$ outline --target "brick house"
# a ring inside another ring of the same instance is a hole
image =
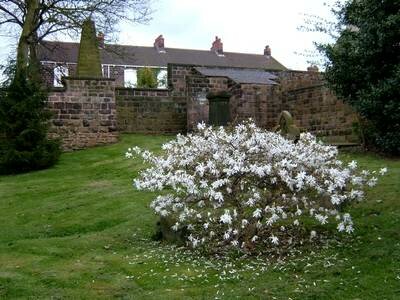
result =
[[[251,54],[228,52],[224,52],[223,48],[223,44],[220,38],[216,37],[209,51],[201,50],[170,48],[165,47],[165,41],[162,34],[155,39],[153,47],[107,44],[104,43],[104,35],[100,33],[98,37],[103,75],[106,78],[115,78],[117,86],[131,87],[135,87],[137,70],[144,67],[150,67],[158,70],[158,79],[166,77],[168,64],[181,64],[201,66],[212,66],[222,68],[246,68],[255,69],[274,70],[279,71],[288,69],[271,56],[271,49],[267,45],[262,54]],[[40,60],[45,70],[47,83],[57,86],[61,85],[60,80],[62,76],[73,76],[76,70],[79,48],[79,43],[58,42],[44,41],[38,51]],[[161,84],[159,88],[166,88],[166,86]]]

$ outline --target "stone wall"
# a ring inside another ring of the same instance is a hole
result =
[[[186,79],[187,99],[187,126],[188,130],[193,130],[198,123],[203,122],[208,123],[209,119],[209,107],[207,97],[207,93],[214,93],[229,90],[231,84],[230,80],[224,77],[207,77],[203,76],[192,68],[191,67],[188,71]]]
[[[261,127],[271,129],[277,125],[279,115],[283,110],[287,110],[293,115],[296,125],[300,127],[302,131],[308,131],[322,138],[327,142],[339,144],[358,143],[358,138],[353,130],[353,126],[357,119],[356,115],[349,106],[339,99],[326,87],[322,73],[311,71],[292,71],[276,72],[278,85],[238,84],[224,77],[207,77],[200,74],[188,66],[180,66],[180,75],[185,74],[188,106],[188,129],[192,130],[199,121],[208,122],[208,101],[204,97],[205,93],[225,90],[231,93],[230,104],[230,119],[232,123],[236,123],[251,118]]]
[[[268,100],[267,117],[267,128],[273,128],[277,123],[277,118],[282,110],[286,110],[290,112],[294,118],[295,124],[303,131],[308,131],[319,137],[327,142],[334,144],[341,144],[358,143],[359,139],[353,129],[355,121],[357,123],[357,116],[350,106],[346,104],[333,93],[326,85],[322,73],[310,71],[287,71],[276,73],[279,77],[279,85],[275,86],[272,97]]]
[[[275,93],[275,86],[271,85],[251,84],[240,84],[242,85],[237,85],[232,88],[232,93],[233,95],[230,101],[231,111],[231,120],[236,123],[252,118],[259,127],[268,128],[268,121],[274,113],[270,114],[270,104],[277,95]]]
[[[65,79],[65,88],[52,91],[49,95],[48,102],[48,106],[53,115],[49,132],[50,138],[61,138],[64,151],[82,149],[98,145],[103,145],[116,142],[118,138],[116,123],[115,84],[114,80],[108,79],[82,79],[69,77]]]
[[[184,98],[180,97],[174,97],[169,90],[151,89],[140,89],[116,88],[117,120],[118,131],[130,133],[171,133],[186,132],[186,102]]]
[[[324,85],[318,85],[309,87],[289,90],[282,96],[282,110],[288,110],[294,118],[296,125],[303,130],[310,132],[327,142],[333,144],[340,144],[357,143],[360,141],[354,131],[354,123],[357,122],[357,117],[353,110],[339,99]]]
[[[193,66],[171,64],[168,68],[169,89],[133,89],[117,87],[114,79],[86,79],[66,78],[66,88],[53,91],[49,98],[49,107],[54,113],[50,135],[63,138],[65,150],[80,149],[95,145],[112,143],[117,140],[117,132],[167,134],[184,133],[193,129],[198,122],[208,122],[209,107],[206,95],[211,92],[228,91],[232,96],[229,104],[231,122],[236,123],[251,117],[261,127],[270,129],[276,126],[278,116],[282,110],[290,111],[301,130],[311,132],[331,143],[352,143],[358,141],[353,131],[353,124],[357,119],[354,112],[331,92],[325,86],[321,73],[292,71],[278,72],[278,85],[239,84],[225,77],[207,77],[196,71]]]
[[[279,84],[282,91],[295,89],[309,87],[322,84],[324,83],[323,73],[312,71],[294,71],[290,70],[292,71],[272,72],[279,77]]]

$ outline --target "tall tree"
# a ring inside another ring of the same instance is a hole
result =
[[[400,20],[400,0],[349,0],[343,4],[339,4],[334,11],[338,21],[336,28],[338,32],[338,37],[335,43],[318,45],[318,49],[326,58],[326,71],[325,75],[331,87],[361,115],[366,122],[364,127],[368,143],[384,151],[400,155]]]
[[[90,18],[96,21],[96,25],[99,30],[105,33],[115,32],[117,24],[122,20],[138,23],[146,23],[151,17],[150,0],[94,0],[90,1],[84,0],[0,0],[0,27],[4,30],[11,32],[19,32],[19,38],[17,52],[17,72],[29,65],[33,66],[37,63],[36,56],[36,49],[38,44],[47,37],[61,32],[65,32],[69,33],[78,32],[83,23],[86,19]]]

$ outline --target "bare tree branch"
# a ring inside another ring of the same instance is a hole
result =
[[[152,0],[94,0],[90,1],[84,0],[0,0],[0,26],[3,32],[18,32],[22,35],[19,40],[19,49],[33,49],[45,38],[60,32],[73,35],[78,33],[82,24],[86,19],[90,18],[94,20],[98,29],[107,35],[117,32],[117,25],[121,20],[136,23],[147,23],[151,18],[152,11],[150,7]],[[29,51],[25,50],[27,52],[20,57],[29,56]],[[32,24],[25,24],[29,22]]]

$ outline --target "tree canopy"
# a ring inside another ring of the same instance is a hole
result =
[[[400,154],[400,5],[400,0],[351,0],[339,6],[335,11],[338,22],[338,37],[334,44],[318,44],[318,48],[326,58],[326,78],[331,87],[360,114],[364,122],[364,132],[368,143],[386,152]]]
[[[3,32],[16,33],[19,35],[17,59],[17,69],[36,61],[36,47],[38,43],[47,37],[62,32],[71,34],[79,32],[83,22],[89,18],[94,20],[98,29],[106,34],[116,32],[116,25],[122,20],[139,23],[146,23],[151,17],[150,0],[94,0],[90,1],[82,0],[0,0],[0,26]]]

